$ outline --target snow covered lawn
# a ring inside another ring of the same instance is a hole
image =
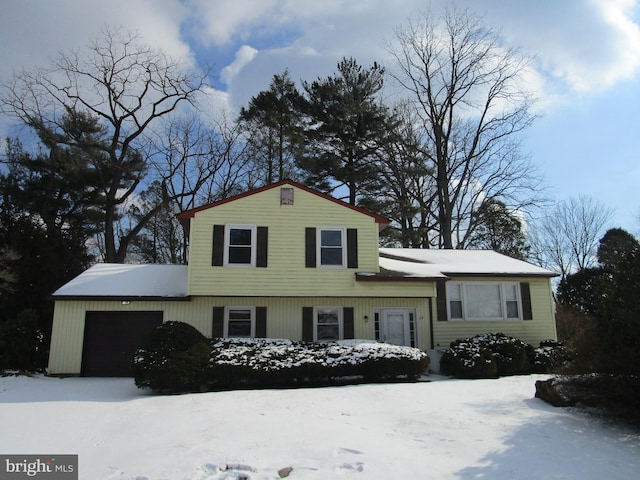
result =
[[[79,454],[80,478],[154,480],[277,479],[279,470],[291,466],[290,479],[360,478],[365,479],[564,479],[636,479],[640,468],[640,435],[567,409],[556,409],[533,397],[535,380],[547,377],[534,375],[487,380],[454,380],[429,377],[436,381],[411,384],[384,384],[286,390],[239,391],[172,396],[153,396],[137,389],[131,379],[46,378],[0,377],[0,454]]]

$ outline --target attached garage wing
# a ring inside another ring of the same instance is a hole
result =
[[[95,377],[133,377],[132,360],[135,351],[143,345],[149,332],[163,322],[163,311],[90,311],[86,312],[81,375]]]

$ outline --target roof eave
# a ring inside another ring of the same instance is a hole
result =
[[[401,282],[430,282],[443,280],[447,280],[447,277],[419,276],[402,272],[384,273],[367,273],[361,272],[355,274],[356,281],[364,281],[362,282],[375,281],[390,282],[394,281]]]
[[[191,295],[179,296],[146,296],[116,295],[58,295],[54,294],[49,297],[55,301],[61,300],[72,301],[120,301],[124,302],[139,301],[191,301]]]
[[[255,189],[208,204],[178,213],[177,217],[184,226],[188,227],[189,223],[189,219],[193,218],[196,213],[246,197],[285,185],[289,185],[295,187],[322,198],[355,211],[371,217],[380,225],[379,229],[382,230],[392,222],[389,219],[375,213],[348,203],[324,193],[320,192],[300,183],[290,180],[282,180],[282,181]]]
[[[544,272],[445,272],[441,272],[449,277],[458,277],[462,276],[467,277],[480,277],[478,278],[487,277],[528,277],[551,278],[559,276],[557,273],[553,272],[546,273]]]

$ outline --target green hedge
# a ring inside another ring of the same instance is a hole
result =
[[[452,342],[449,349],[444,352],[440,364],[442,373],[463,378],[487,378],[524,373],[529,373],[531,369],[528,352],[528,345],[518,339],[499,333],[488,333],[469,338],[461,339]]]
[[[510,337],[502,333],[487,333],[468,338],[455,340],[450,344],[450,348],[444,351],[440,363],[440,370],[443,374],[461,378],[492,378],[503,376],[532,373],[551,373],[565,366],[572,358],[572,353],[560,343],[552,340],[548,340],[541,342],[539,347],[535,348],[514,337]]]
[[[248,386],[263,386],[278,385],[283,386],[325,383],[348,377],[358,377],[370,381],[375,381],[403,377],[414,379],[429,369],[429,358],[427,354],[417,349],[372,342],[348,341],[333,343],[310,343],[268,339],[220,339],[212,342],[212,353],[208,376],[209,385],[214,387],[229,388]]]
[[[169,321],[155,328],[150,334],[144,347],[136,352],[133,363],[134,377],[137,386],[150,388],[154,390],[170,392],[179,391],[198,391],[206,380],[205,375],[211,352],[208,339],[195,328],[183,322]]]
[[[271,339],[216,339],[209,341],[192,327],[178,322],[167,322],[152,333],[148,343],[136,353],[134,360],[134,373],[137,386],[161,392],[186,392],[241,388],[284,387],[323,384],[334,382],[376,381],[400,378],[415,379],[428,370],[430,360],[427,354],[417,349],[363,341],[347,341],[332,343],[310,343]]]

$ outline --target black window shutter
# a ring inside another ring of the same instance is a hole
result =
[[[442,280],[436,280],[436,291],[437,299],[436,297],[437,313],[438,321],[447,321],[448,317],[447,310],[446,281]]]
[[[213,307],[213,313],[212,336],[214,338],[219,338],[224,336],[224,307]]]
[[[224,247],[225,225],[213,225],[213,239],[212,262],[212,266],[222,266],[224,262]]]
[[[312,227],[306,227],[305,230],[305,266],[308,268],[316,268],[316,228]]]
[[[257,227],[257,247],[256,262],[256,266],[265,268],[267,267],[268,247],[268,227]]]
[[[255,336],[258,338],[267,338],[267,307],[259,306],[255,310],[256,319],[255,328]]]
[[[357,229],[347,229],[347,268],[358,268],[358,246]]]
[[[530,284],[527,282],[521,282],[520,287],[522,302],[522,306],[523,320],[533,320],[531,299],[530,290]]]
[[[354,313],[354,307],[345,307],[343,310],[343,333],[344,339],[355,339]]]
[[[306,342],[313,342],[313,326],[314,322],[313,315],[313,307],[303,307],[302,312],[302,340]]]

